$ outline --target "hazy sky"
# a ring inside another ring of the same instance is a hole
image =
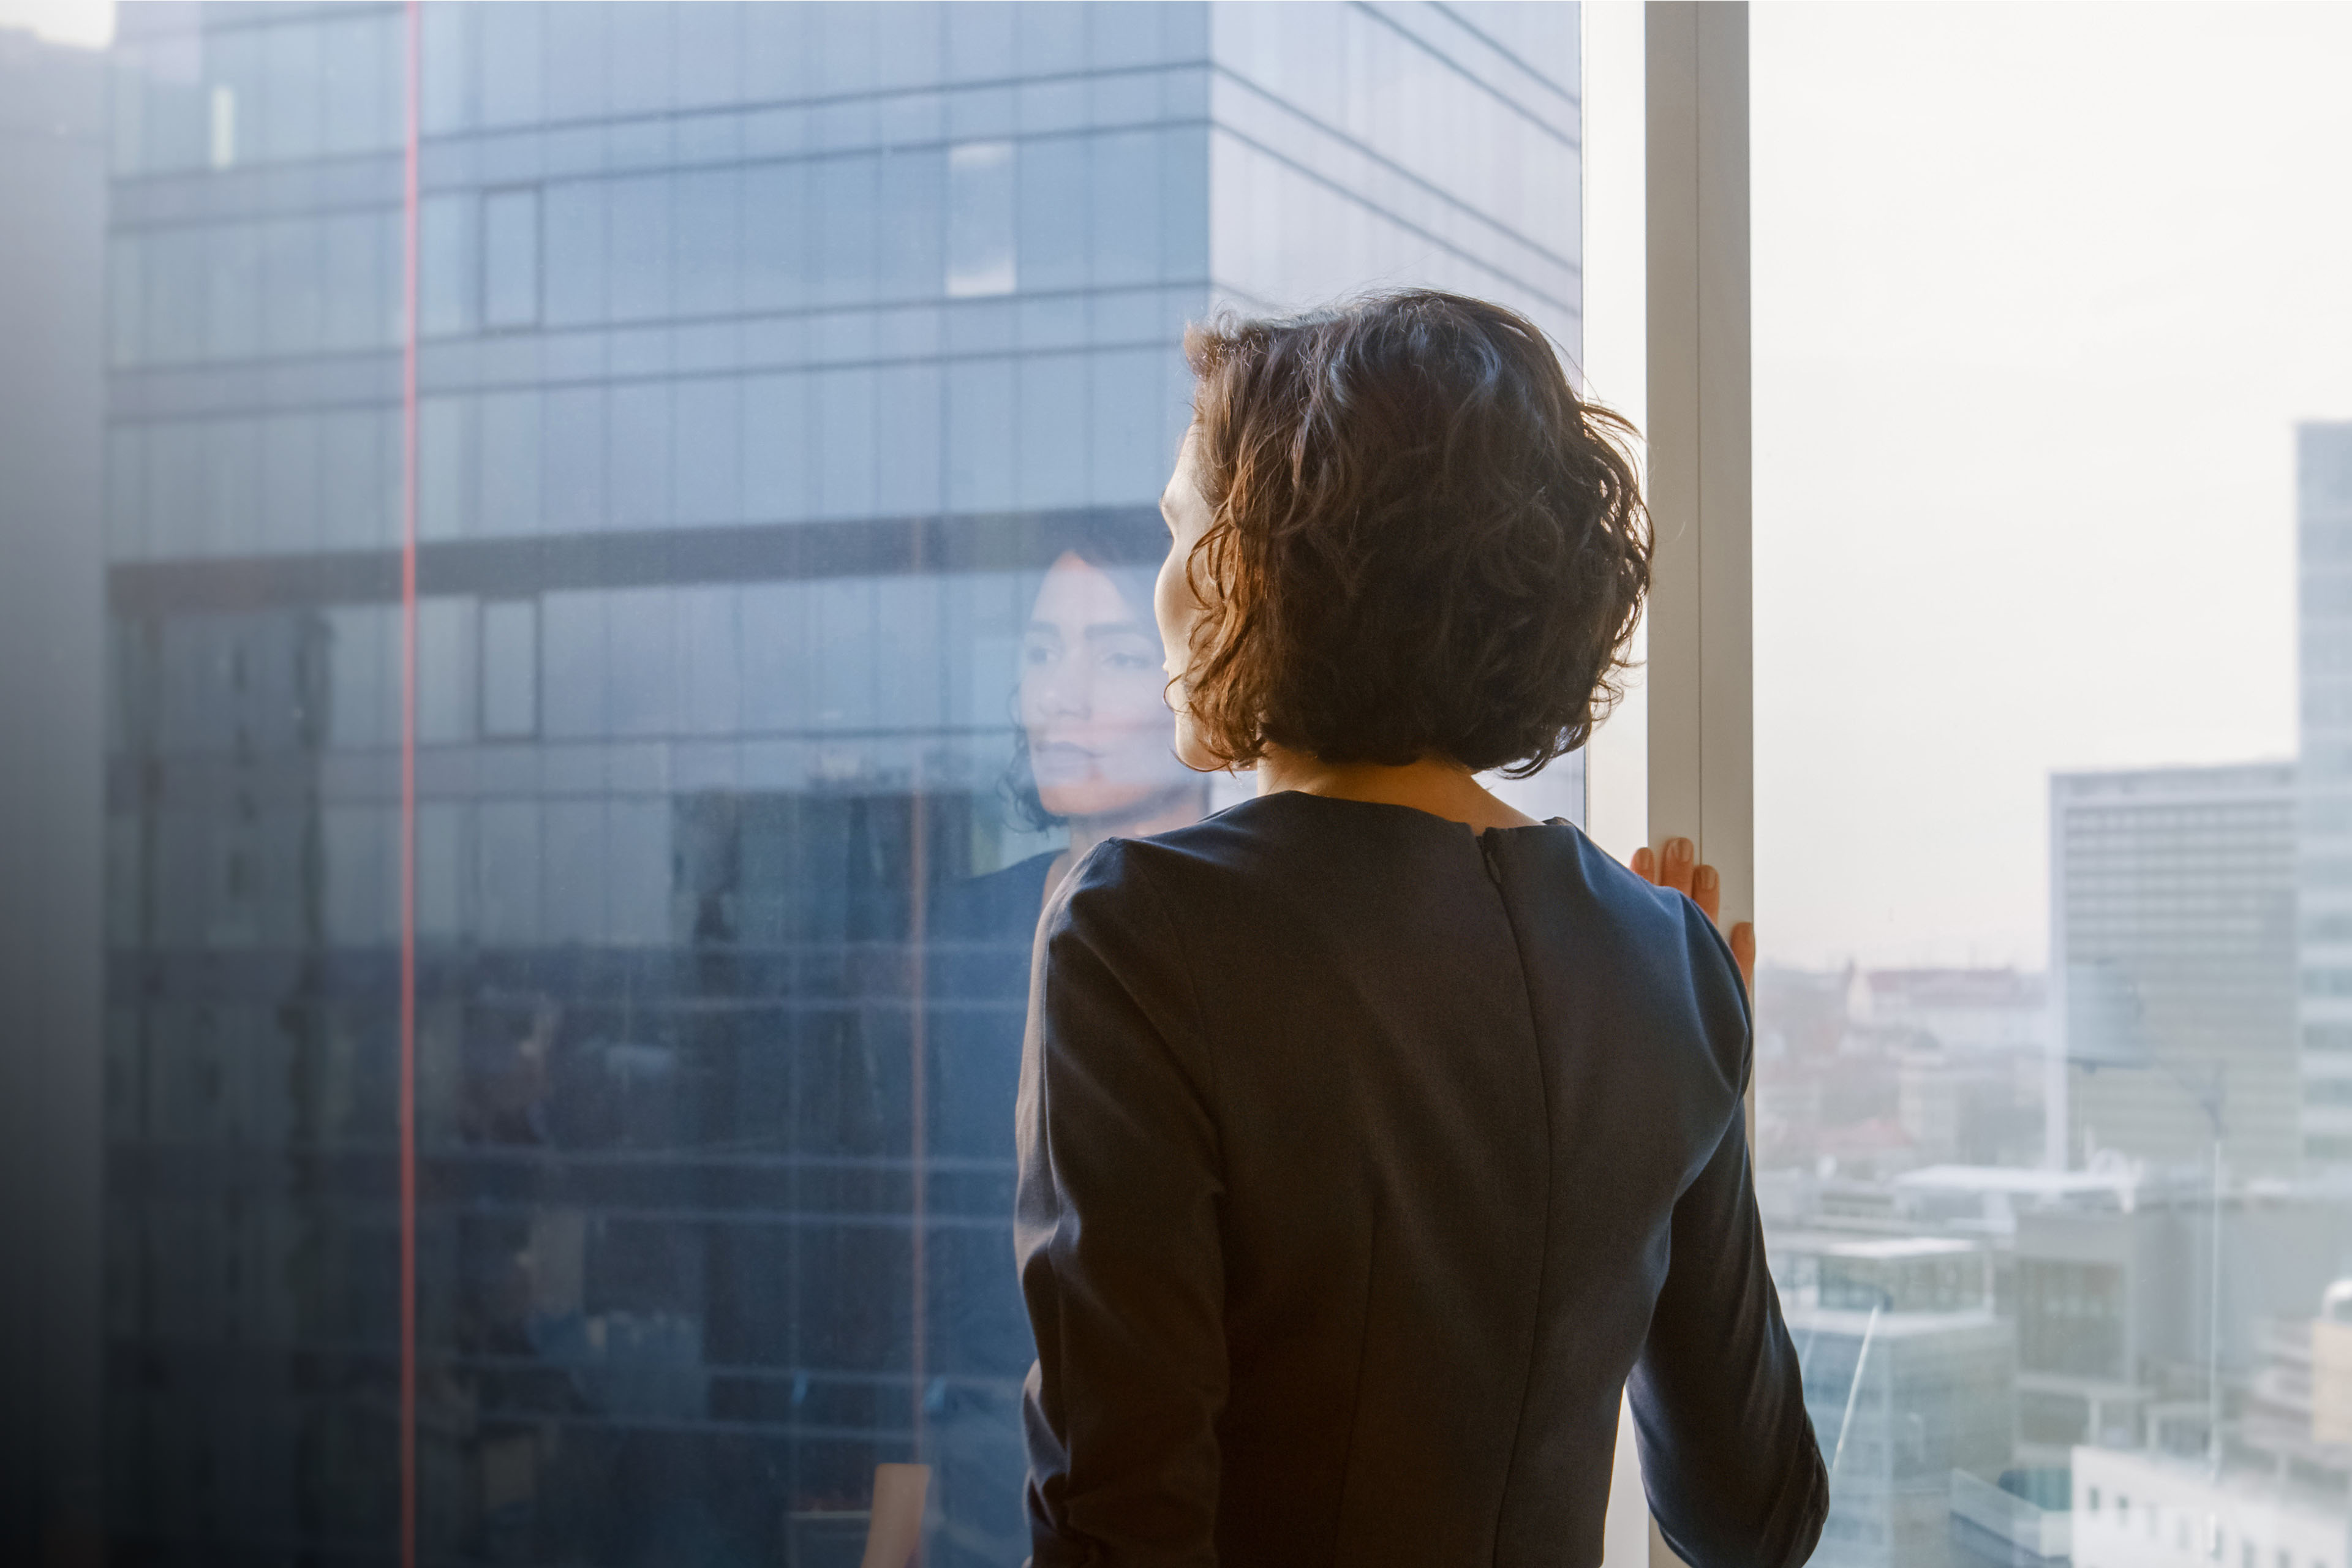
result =
[[[2046,778],[2051,770],[2286,757],[2295,745],[2292,424],[2352,410],[2352,5],[1758,5],[1751,23],[1756,417],[1759,917],[1765,954],[1801,962],[2041,962],[2046,941]]]
[[[2285,757],[2294,748],[2293,423],[2352,414],[2352,5],[1759,5],[1751,16],[1757,482],[1758,910],[1766,955],[1797,963],[2041,962],[2046,938],[2046,780],[2050,770]],[[92,43],[111,30],[106,0],[0,0],[0,23]],[[1611,265],[1601,226],[1623,210],[1596,188],[1589,205],[1596,290]],[[1589,336],[1602,392],[1608,322]]]
[[[0,28],[25,28],[56,42],[98,47],[110,41],[113,24],[113,0],[0,0]]]

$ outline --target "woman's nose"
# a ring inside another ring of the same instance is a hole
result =
[[[1061,719],[1081,719],[1091,715],[1091,682],[1081,669],[1066,667],[1048,674],[1038,691],[1038,709],[1047,717]]]

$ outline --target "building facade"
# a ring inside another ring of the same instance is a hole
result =
[[[2304,1079],[2302,1140],[2305,1157],[2316,1170],[2352,1168],[2352,423],[2306,424],[2297,429],[2297,469],[2300,638],[2301,805],[2297,858],[2300,1040]]]
[[[2210,1165],[2218,1134],[2227,1172],[2239,1176],[2291,1174],[2296,1167],[2302,1084],[2295,1039],[2295,768],[2291,763],[2053,775],[2051,803],[2052,963],[2063,1062],[2053,1059],[2065,1137],[2061,1163],[2085,1166],[2102,1148],[2158,1164]]]
[[[1982,1297],[1960,1310],[1908,1309],[1901,1293],[1881,1288],[1866,1308],[1858,1294],[1822,1297],[1838,1304],[1790,1309],[1787,1324],[1803,1362],[1808,1411],[1831,1472],[1832,1507],[1811,1562],[1822,1568],[1939,1568],[1951,1561],[1953,1473],[1998,1478],[2012,1462],[2014,1332]]]
[[[2231,1568],[2343,1568],[2352,1543],[2341,1494],[2302,1483],[2283,1472],[2231,1468],[2217,1476],[2205,1461],[2151,1452],[2079,1448],[2073,1468],[2073,1562],[2080,1568],[2160,1568],[2221,1563]]]
[[[117,1548],[155,1562],[381,1560],[399,1539],[402,1387],[414,1379],[421,1551],[437,1561],[824,1564],[857,1562],[877,1463],[930,1465],[925,1563],[1013,1564],[1024,1556],[1018,1402],[1030,1347],[1011,1265],[1012,1108],[1033,923],[1065,844],[1197,816],[1211,792],[1171,765],[1148,592],[1166,538],[1154,506],[1189,411],[1182,330],[1215,307],[1288,309],[1372,285],[1432,282],[1522,307],[1573,357],[1580,337],[1578,20],[1571,6],[426,5],[415,55],[400,5],[129,5],[115,53],[108,277],[107,1521]],[[415,960],[415,1203],[400,1199],[403,943]],[[404,310],[407,91],[419,101],[415,321]],[[401,1353],[403,1238],[418,1279],[415,1354]],[[411,495],[418,540],[413,612],[404,602],[400,546]],[[401,366],[416,353],[413,489]]]

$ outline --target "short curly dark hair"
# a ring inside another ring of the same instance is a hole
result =
[[[1543,332],[1518,313],[1488,302],[1433,290],[1372,295],[1317,314],[1274,320],[1218,319],[1189,329],[1184,348],[1196,376],[1194,466],[1213,520],[1185,563],[1189,580],[1202,605],[1184,687],[1195,731],[1227,766],[1248,766],[1272,744],[1332,762],[1402,764],[1433,756],[1523,777],[1583,743],[1622,691],[1618,678],[1650,578],[1650,531],[1622,416],[1577,397]]]

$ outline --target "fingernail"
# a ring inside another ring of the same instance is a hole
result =
[[[1715,868],[1703,866],[1698,868],[1696,877],[1696,885],[1712,889],[1718,883],[1719,876]]]
[[[1694,847],[1691,840],[1682,837],[1676,837],[1668,840],[1667,850],[1670,858],[1678,860],[1690,859],[1693,855]]]

